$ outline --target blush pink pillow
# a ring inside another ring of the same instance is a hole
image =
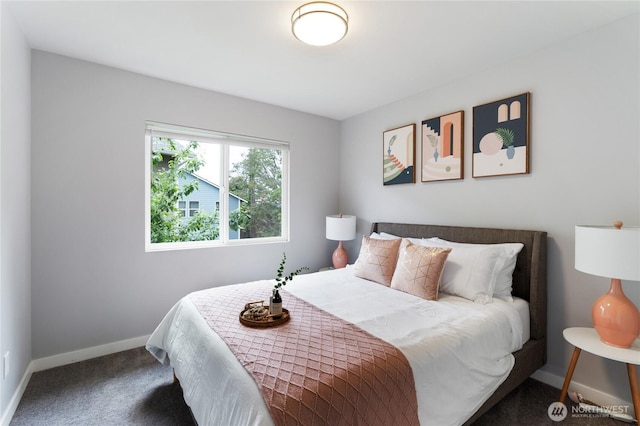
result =
[[[367,236],[363,236],[363,238],[355,271],[355,276],[389,286],[394,273],[397,261],[399,247],[401,243],[401,239],[384,240],[371,238]]]
[[[443,248],[420,246],[407,241],[401,248],[396,268],[391,281],[391,288],[415,295],[427,300],[437,300],[439,283],[448,256],[452,248]]]

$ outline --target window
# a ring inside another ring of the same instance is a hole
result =
[[[198,212],[200,207],[199,205],[199,201],[189,201],[189,217],[195,217]]]
[[[284,142],[151,122],[146,123],[146,221],[145,244],[147,251],[177,249],[281,241],[288,240],[288,174],[289,144]]]
[[[186,207],[188,202],[184,200],[180,200],[178,203],[178,217],[183,218],[188,218],[196,216],[198,212],[200,207],[199,205],[199,201],[189,201],[189,211]]]

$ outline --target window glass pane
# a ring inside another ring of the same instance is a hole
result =
[[[217,213],[214,206],[219,197],[219,193],[221,146],[215,144],[162,137],[152,137],[151,213],[151,243],[157,243],[214,240],[218,239],[220,233]],[[187,215],[186,208],[188,204],[189,210]]]
[[[227,244],[242,244],[251,240],[262,239],[272,242],[286,241],[288,237],[288,143],[279,141],[191,128],[161,123],[147,122],[146,140],[147,144],[147,187],[146,210],[148,214],[145,245],[147,250],[165,250],[211,246]]]
[[[278,149],[230,146],[229,151],[229,239],[239,238],[241,239],[275,237],[282,236],[282,151]]]
[[[199,202],[197,201],[190,201],[189,204],[189,210],[190,208],[189,215],[190,217],[194,217],[198,213],[199,207]]]

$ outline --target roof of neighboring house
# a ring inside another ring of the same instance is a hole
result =
[[[152,140],[152,152],[155,153],[161,153],[159,154],[174,156],[177,152],[185,149],[185,146],[181,143],[175,140],[172,140],[174,145],[175,145],[176,149],[171,149],[168,139],[155,137]],[[197,154],[190,152],[190,156],[193,157]]]
[[[152,145],[152,151],[155,153],[159,153],[163,155],[168,155],[173,156],[178,151],[184,150],[185,146],[179,142],[174,140],[175,149],[171,148],[167,139],[163,138],[153,138]],[[208,184],[218,189],[220,189],[219,185],[195,173],[187,173],[195,178]],[[232,193],[228,194],[242,202],[246,202],[248,201]],[[195,156],[195,153],[190,153],[190,156]]]
[[[186,173],[197,179],[218,189],[220,189],[220,186],[195,173]],[[242,202],[246,202],[248,201],[232,193],[229,193],[229,195],[235,198],[236,198]]]

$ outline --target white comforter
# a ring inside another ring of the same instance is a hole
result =
[[[528,317],[526,302],[520,300],[514,303],[497,300],[484,306],[458,297],[441,294],[439,301],[427,301],[354,276],[352,267],[344,269],[298,276],[286,288],[290,293],[350,322],[399,348],[410,362],[415,379],[420,421],[422,425],[457,425],[467,420],[507,377],[514,364],[513,352],[521,348],[529,334],[524,331]],[[147,348],[160,362],[171,364],[182,385],[185,399],[200,426],[247,425],[272,425],[272,420],[255,382],[218,335],[211,330],[189,299],[184,297],[170,310],[147,342]],[[265,280],[265,286],[273,285]]]

